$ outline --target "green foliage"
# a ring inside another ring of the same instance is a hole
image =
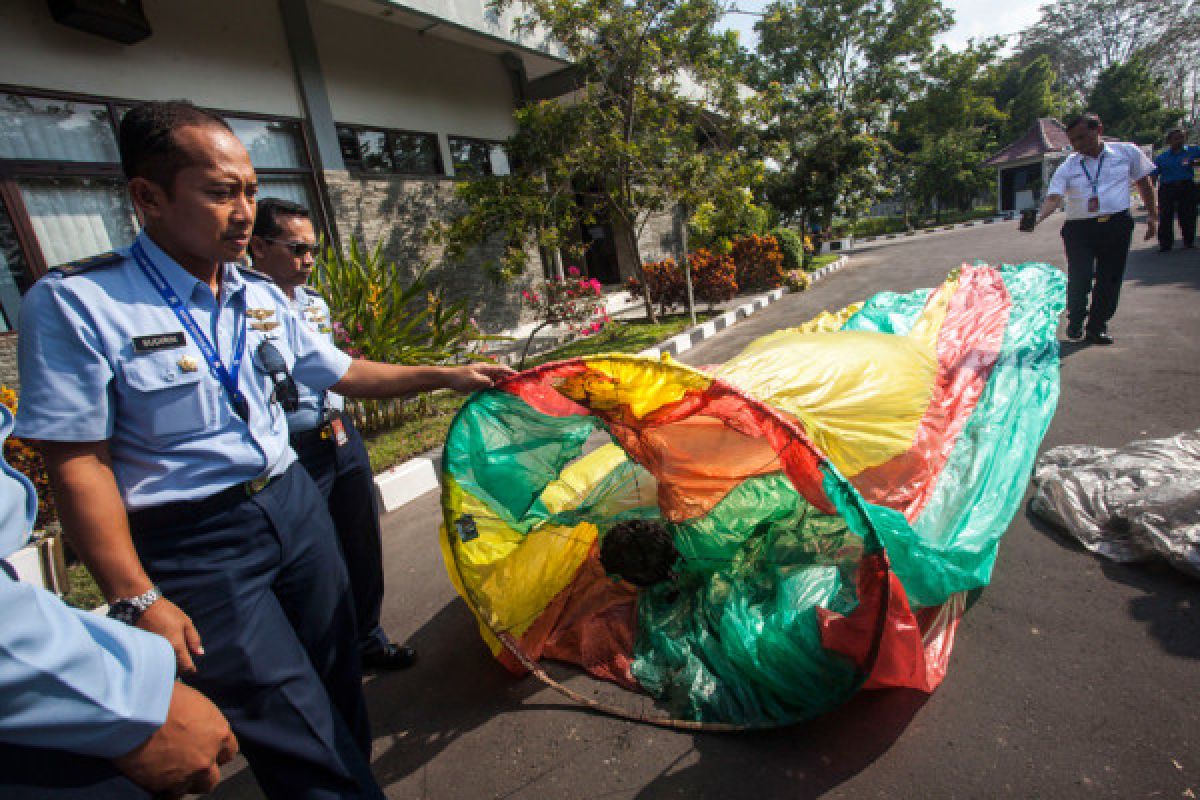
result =
[[[1164,107],[1157,83],[1143,59],[1135,58],[1124,64],[1113,65],[1100,74],[1088,98],[1088,109],[1098,114],[1103,123],[1105,134],[1124,140],[1147,144],[1161,143],[1165,132],[1179,120],[1183,110]]]
[[[507,144],[515,174],[460,184],[464,212],[434,233],[452,255],[497,236],[507,243],[503,263],[495,267],[496,274],[509,277],[524,268],[529,236],[540,246],[577,254],[579,226],[610,221],[639,263],[637,235],[650,215],[710,203],[707,217],[736,216],[745,204],[744,189],[758,182],[762,167],[745,156],[744,141],[752,135],[749,104],[738,93],[734,38],[715,30],[724,7],[716,0],[655,0],[636,4],[613,0],[529,0],[521,3],[518,30],[537,31],[564,47],[578,79],[570,100],[532,103],[516,112],[517,131]],[[492,0],[489,9],[500,12],[514,5],[513,0]]]
[[[696,207],[689,220],[690,242],[693,246],[728,253],[734,239],[741,236],[765,234],[770,230],[772,220],[771,209],[755,203],[750,189],[743,189],[739,192],[733,192],[727,202],[720,205],[712,200],[705,200]]]
[[[1056,76],[1048,57],[1042,54],[1016,73],[1017,87],[1015,94],[1008,101],[1005,106],[1008,116],[1008,123],[1004,130],[1004,144],[1016,139],[1024,134],[1039,118],[1053,116],[1059,112],[1055,100],[1053,88]]]
[[[854,218],[886,192],[881,177],[887,145],[882,136],[889,116],[910,93],[917,80],[919,63],[932,51],[933,37],[950,27],[951,15],[938,0],[777,0],[767,7],[763,20],[755,26],[760,35],[758,50],[763,66],[758,70],[759,87],[779,98],[770,134],[776,148],[772,154],[782,168],[768,182],[767,195],[786,221],[816,222],[827,229],[835,215]]]
[[[805,236],[792,229],[783,227],[774,229],[771,233],[778,243],[783,257],[783,268],[788,271],[803,268],[811,247],[805,247]]]
[[[463,358],[475,358],[472,348],[480,342],[497,338],[479,333],[466,301],[446,302],[440,289],[429,287],[423,273],[406,282],[399,268],[384,257],[382,242],[370,251],[353,239],[346,253],[328,245],[320,255],[313,277],[314,286],[330,304],[335,339],[340,347],[351,355],[384,362],[414,365],[442,363]]]

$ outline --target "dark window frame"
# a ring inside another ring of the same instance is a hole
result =
[[[503,140],[489,139],[475,136],[448,134],[447,139],[448,148],[452,159],[454,155],[454,141],[459,140],[484,145],[488,147],[499,146],[503,149],[508,159],[508,151]],[[455,179],[468,180],[478,176],[470,175],[460,175],[457,164],[454,164]],[[482,177],[494,175],[489,161],[487,171]],[[511,175],[512,169],[511,158],[509,158],[509,170]]]
[[[431,179],[448,178],[438,134],[434,132],[402,129],[354,123],[335,122],[335,133],[339,140],[339,149],[341,145],[340,138],[343,130],[359,133],[374,133],[383,135],[389,159],[394,149],[394,137],[398,135],[427,137],[433,144],[434,170],[429,172],[390,171],[375,171],[364,169],[362,159],[348,159],[344,149],[341,150],[345,168],[352,176],[358,178],[380,176],[410,177]]]
[[[119,162],[81,162],[32,159],[9,159],[0,157],[0,199],[11,218],[23,261],[21,278],[18,282],[23,292],[50,269],[39,244],[17,183],[20,178],[36,177],[53,178],[71,177],[105,179],[124,178]],[[266,122],[281,122],[294,125],[299,138],[305,166],[282,168],[256,168],[256,173],[263,176],[301,177],[314,202],[313,214],[316,227],[328,236],[331,226],[326,218],[321,186],[313,157],[314,150],[308,127],[302,118],[268,114],[262,114],[201,107],[223,117]],[[0,93],[105,106],[115,139],[118,131],[121,109],[138,105],[142,100],[79,93],[0,83]]]

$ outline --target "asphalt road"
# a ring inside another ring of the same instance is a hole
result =
[[[1003,541],[993,578],[963,620],[947,679],[932,697],[906,691],[869,692],[819,720],[766,734],[698,735],[670,732],[583,712],[529,678],[515,679],[491,659],[447,579],[437,548],[438,498],[432,494],[385,519],[388,598],[384,625],[419,648],[422,660],[411,671],[369,678],[366,690],[376,737],[374,769],[390,798],[916,798],[1193,798],[1200,793],[1200,585],[1164,568],[1106,564],[1021,511]],[[1114,446],[1145,436],[1165,436],[1200,424],[1200,258],[1194,250],[1161,255],[1139,239],[1130,261],[1111,348],[1063,346],[1063,396],[1043,447],[1075,442]],[[693,364],[721,363],[757,336],[885,290],[905,291],[937,284],[962,261],[1063,263],[1056,219],[1032,235],[1018,234],[1015,222],[876,244],[853,254],[850,265],[805,293],[790,296],[684,355]],[[244,770],[217,791],[224,799],[259,796]]]

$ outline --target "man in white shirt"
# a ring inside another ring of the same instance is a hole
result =
[[[1135,185],[1148,212],[1146,241],[1156,237],[1157,213],[1150,177],[1156,166],[1135,144],[1124,142],[1103,142],[1103,127],[1097,114],[1085,113],[1071,120],[1066,129],[1074,152],[1060,165],[1051,179],[1048,192],[1036,219],[1037,224],[1053,213],[1065,197],[1067,218],[1062,230],[1068,266],[1066,338],[1073,340],[1084,338],[1090,343],[1106,345],[1114,343],[1106,327],[1116,310],[1134,225],[1130,210],[1130,184]]]

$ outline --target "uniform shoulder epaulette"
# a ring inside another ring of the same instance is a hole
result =
[[[302,290],[312,296],[323,299],[321,294],[314,288],[310,286],[304,285],[300,287]]]
[[[77,275],[91,270],[115,265],[123,261],[123,256],[114,250],[104,253],[72,261],[55,267],[49,271],[59,273],[65,276]]]
[[[238,264],[238,268],[241,273],[253,278],[271,283],[275,282],[267,275],[251,267],[242,264]]]

